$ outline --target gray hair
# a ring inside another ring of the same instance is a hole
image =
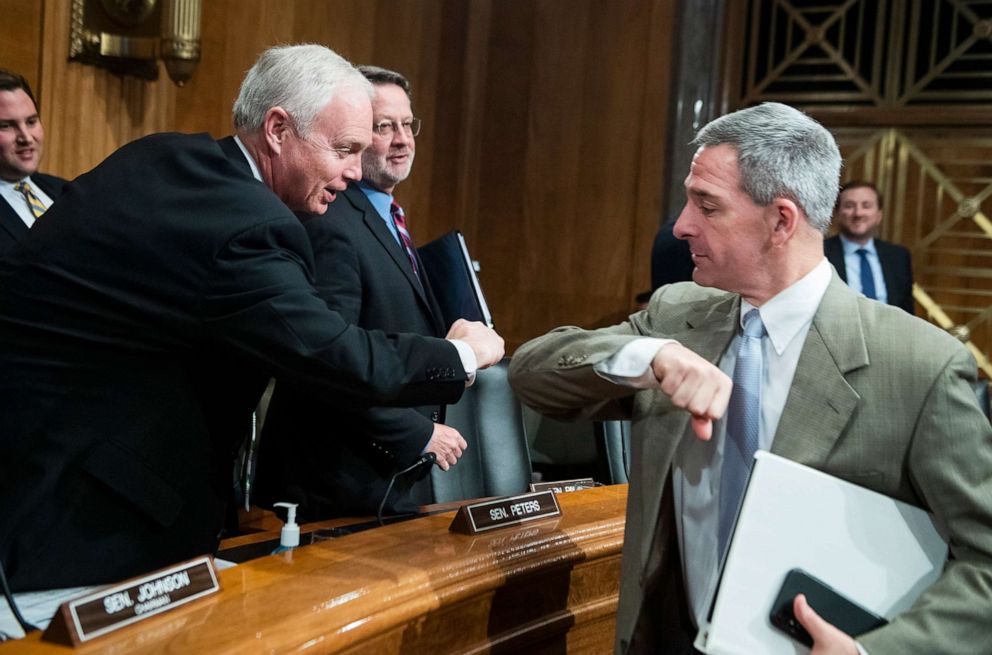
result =
[[[729,114],[714,120],[702,128],[693,141],[693,145],[710,147],[725,144],[733,147],[737,152],[743,191],[759,206],[768,206],[776,198],[787,198],[796,202],[805,213],[810,224],[825,234],[830,226],[834,204],[838,193],[841,158],[837,144],[829,131],[804,113],[783,104],[770,102]]]
[[[412,89],[409,80],[401,74],[395,71],[372,65],[358,65],[357,69],[366,79],[374,85],[379,85],[392,84],[401,88],[406,94],[408,98],[412,101]]]
[[[372,98],[372,86],[350,63],[326,47],[312,44],[287,46],[276,46],[263,52],[243,80],[238,97],[233,106],[233,124],[237,131],[255,131],[261,129],[266,112],[273,107],[281,107],[292,117],[296,129],[302,138],[308,137],[314,118],[332,99],[335,92],[345,87],[363,90]]]

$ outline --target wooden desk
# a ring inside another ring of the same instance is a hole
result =
[[[256,653],[287,652],[368,654],[521,653],[607,653],[612,651],[627,487],[618,485],[559,495],[563,516],[473,537],[448,532],[453,513],[420,518],[260,558],[220,573],[221,593],[145,621],[75,650],[79,653]],[[0,645],[0,655],[20,653],[69,653],[73,650],[43,642],[35,635],[25,640]]]

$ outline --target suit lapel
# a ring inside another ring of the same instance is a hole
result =
[[[31,181],[52,200],[53,203],[60,197],[67,182],[60,178],[43,174],[37,173],[31,176]]]
[[[362,213],[363,221],[366,226],[388,254],[393,263],[397,266],[414,290],[419,300],[430,314],[430,305],[420,281],[413,272],[409,259],[405,251],[393,236],[382,217],[378,213],[363,192],[356,185],[350,185],[343,194],[356,209]]]
[[[18,242],[27,235],[29,229],[14,209],[7,203],[5,198],[0,198],[0,227],[8,232]]]
[[[801,353],[794,378],[773,443],[772,452],[813,467],[822,466],[860,402],[860,395],[847,383],[846,374],[870,364],[861,320],[852,321],[851,316],[860,316],[857,297],[838,276],[834,275],[814,318]]]
[[[718,302],[689,315],[686,320],[690,331],[683,337],[688,340],[682,343],[715,365],[728,346],[739,324],[740,304],[739,295],[730,295]],[[672,338],[680,339],[679,335]]]
[[[899,269],[894,266],[891,256],[893,252],[887,244],[876,239],[875,242],[875,247],[878,257],[883,279],[888,297],[888,304],[893,304],[893,291],[898,288],[902,288],[906,281],[894,279],[898,276]]]

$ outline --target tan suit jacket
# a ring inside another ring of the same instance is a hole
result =
[[[834,274],[809,331],[772,446],[775,453],[932,511],[949,532],[952,558],[942,577],[912,607],[887,626],[859,638],[871,655],[992,653],[992,428],[978,406],[972,387],[977,373],[973,357],[958,341],[922,320],[854,293]],[[648,307],[617,326],[589,332],[566,326],[528,343],[515,353],[510,372],[511,383],[522,400],[544,414],[561,418],[628,418],[632,420],[632,456],[616,642],[618,653],[681,653],[691,637],[674,526],[669,474],[678,439],[689,437],[687,412],[675,409],[661,391],[636,391],[602,380],[592,368],[630,341],[643,335],[673,338],[714,363],[720,359],[739,324],[740,298],[734,294],[683,283],[659,288]]]

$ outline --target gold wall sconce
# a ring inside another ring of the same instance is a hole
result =
[[[69,59],[105,68],[117,74],[134,76],[148,80],[158,80],[158,59],[162,59],[169,76],[178,86],[182,86],[192,75],[200,58],[200,33],[202,0],[72,0]]]

